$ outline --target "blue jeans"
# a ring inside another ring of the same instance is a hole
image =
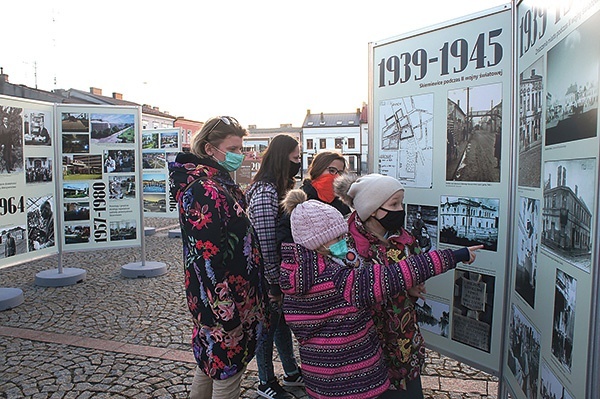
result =
[[[293,347],[292,334],[283,316],[281,305],[275,302],[271,302],[269,306],[270,308],[270,327],[267,331],[263,324],[258,333],[258,342],[256,352],[256,357],[259,375],[260,384],[265,384],[276,379],[274,372],[273,361],[273,345],[275,344],[284,370],[287,375],[294,375],[298,370],[298,366],[294,356]]]

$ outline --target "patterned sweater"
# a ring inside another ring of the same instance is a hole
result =
[[[367,262],[357,268],[345,262],[307,249],[299,245],[283,243],[282,248],[282,258],[280,282],[284,296],[284,311],[286,320],[299,342],[299,349],[307,393],[313,398],[342,398],[365,399],[378,397],[391,386],[382,352],[382,348],[371,314],[372,307],[388,296],[400,294],[407,289],[456,266],[457,261],[469,260],[467,249],[457,251],[443,250],[415,256],[388,266]]]

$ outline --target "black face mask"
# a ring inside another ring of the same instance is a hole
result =
[[[388,231],[397,231],[404,227],[405,217],[405,211],[403,210],[396,211],[388,210],[382,207],[378,208],[388,212],[383,218],[379,219],[376,218],[383,227]]]
[[[292,178],[298,174],[300,170],[302,162],[297,162],[297,163],[290,160],[289,163],[289,178]]]

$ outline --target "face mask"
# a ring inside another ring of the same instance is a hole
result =
[[[301,166],[301,162],[297,162],[297,163],[290,160],[289,167],[289,178],[292,178],[297,175],[300,170]]]
[[[384,208],[380,207],[378,208],[388,212],[383,218],[379,219],[376,218],[383,227],[388,231],[397,231],[404,227],[405,215],[405,210],[394,211],[388,210]]]
[[[215,147],[216,150],[225,155],[225,161],[218,161],[218,164],[224,167],[227,171],[231,172],[237,170],[241,165],[245,157],[244,154],[239,154],[231,152],[224,152]]]
[[[330,246],[328,249],[332,256],[341,259],[345,259],[348,252],[347,242],[345,238],[341,240]]]

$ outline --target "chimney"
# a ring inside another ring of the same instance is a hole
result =
[[[120,100],[124,99],[122,94],[117,92],[113,92],[112,95],[113,99]]]
[[[359,108],[356,109],[356,114],[359,115],[360,115],[361,111],[361,109]]]
[[[532,69],[531,72],[531,77],[532,79],[535,75],[535,69]]]
[[[90,93],[94,95],[102,95],[102,90],[101,88],[91,87],[90,88]]]
[[[256,129],[256,125],[248,125],[248,130],[254,130]]]
[[[575,197],[578,198],[578,185],[575,185]]]
[[[5,74],[4,75],[3,67],[0,67],[0,82],[5,83],[9,83],[9,75]]]
[[[310,115],[311,113],[310,109],[307,109],[307,115]]]

